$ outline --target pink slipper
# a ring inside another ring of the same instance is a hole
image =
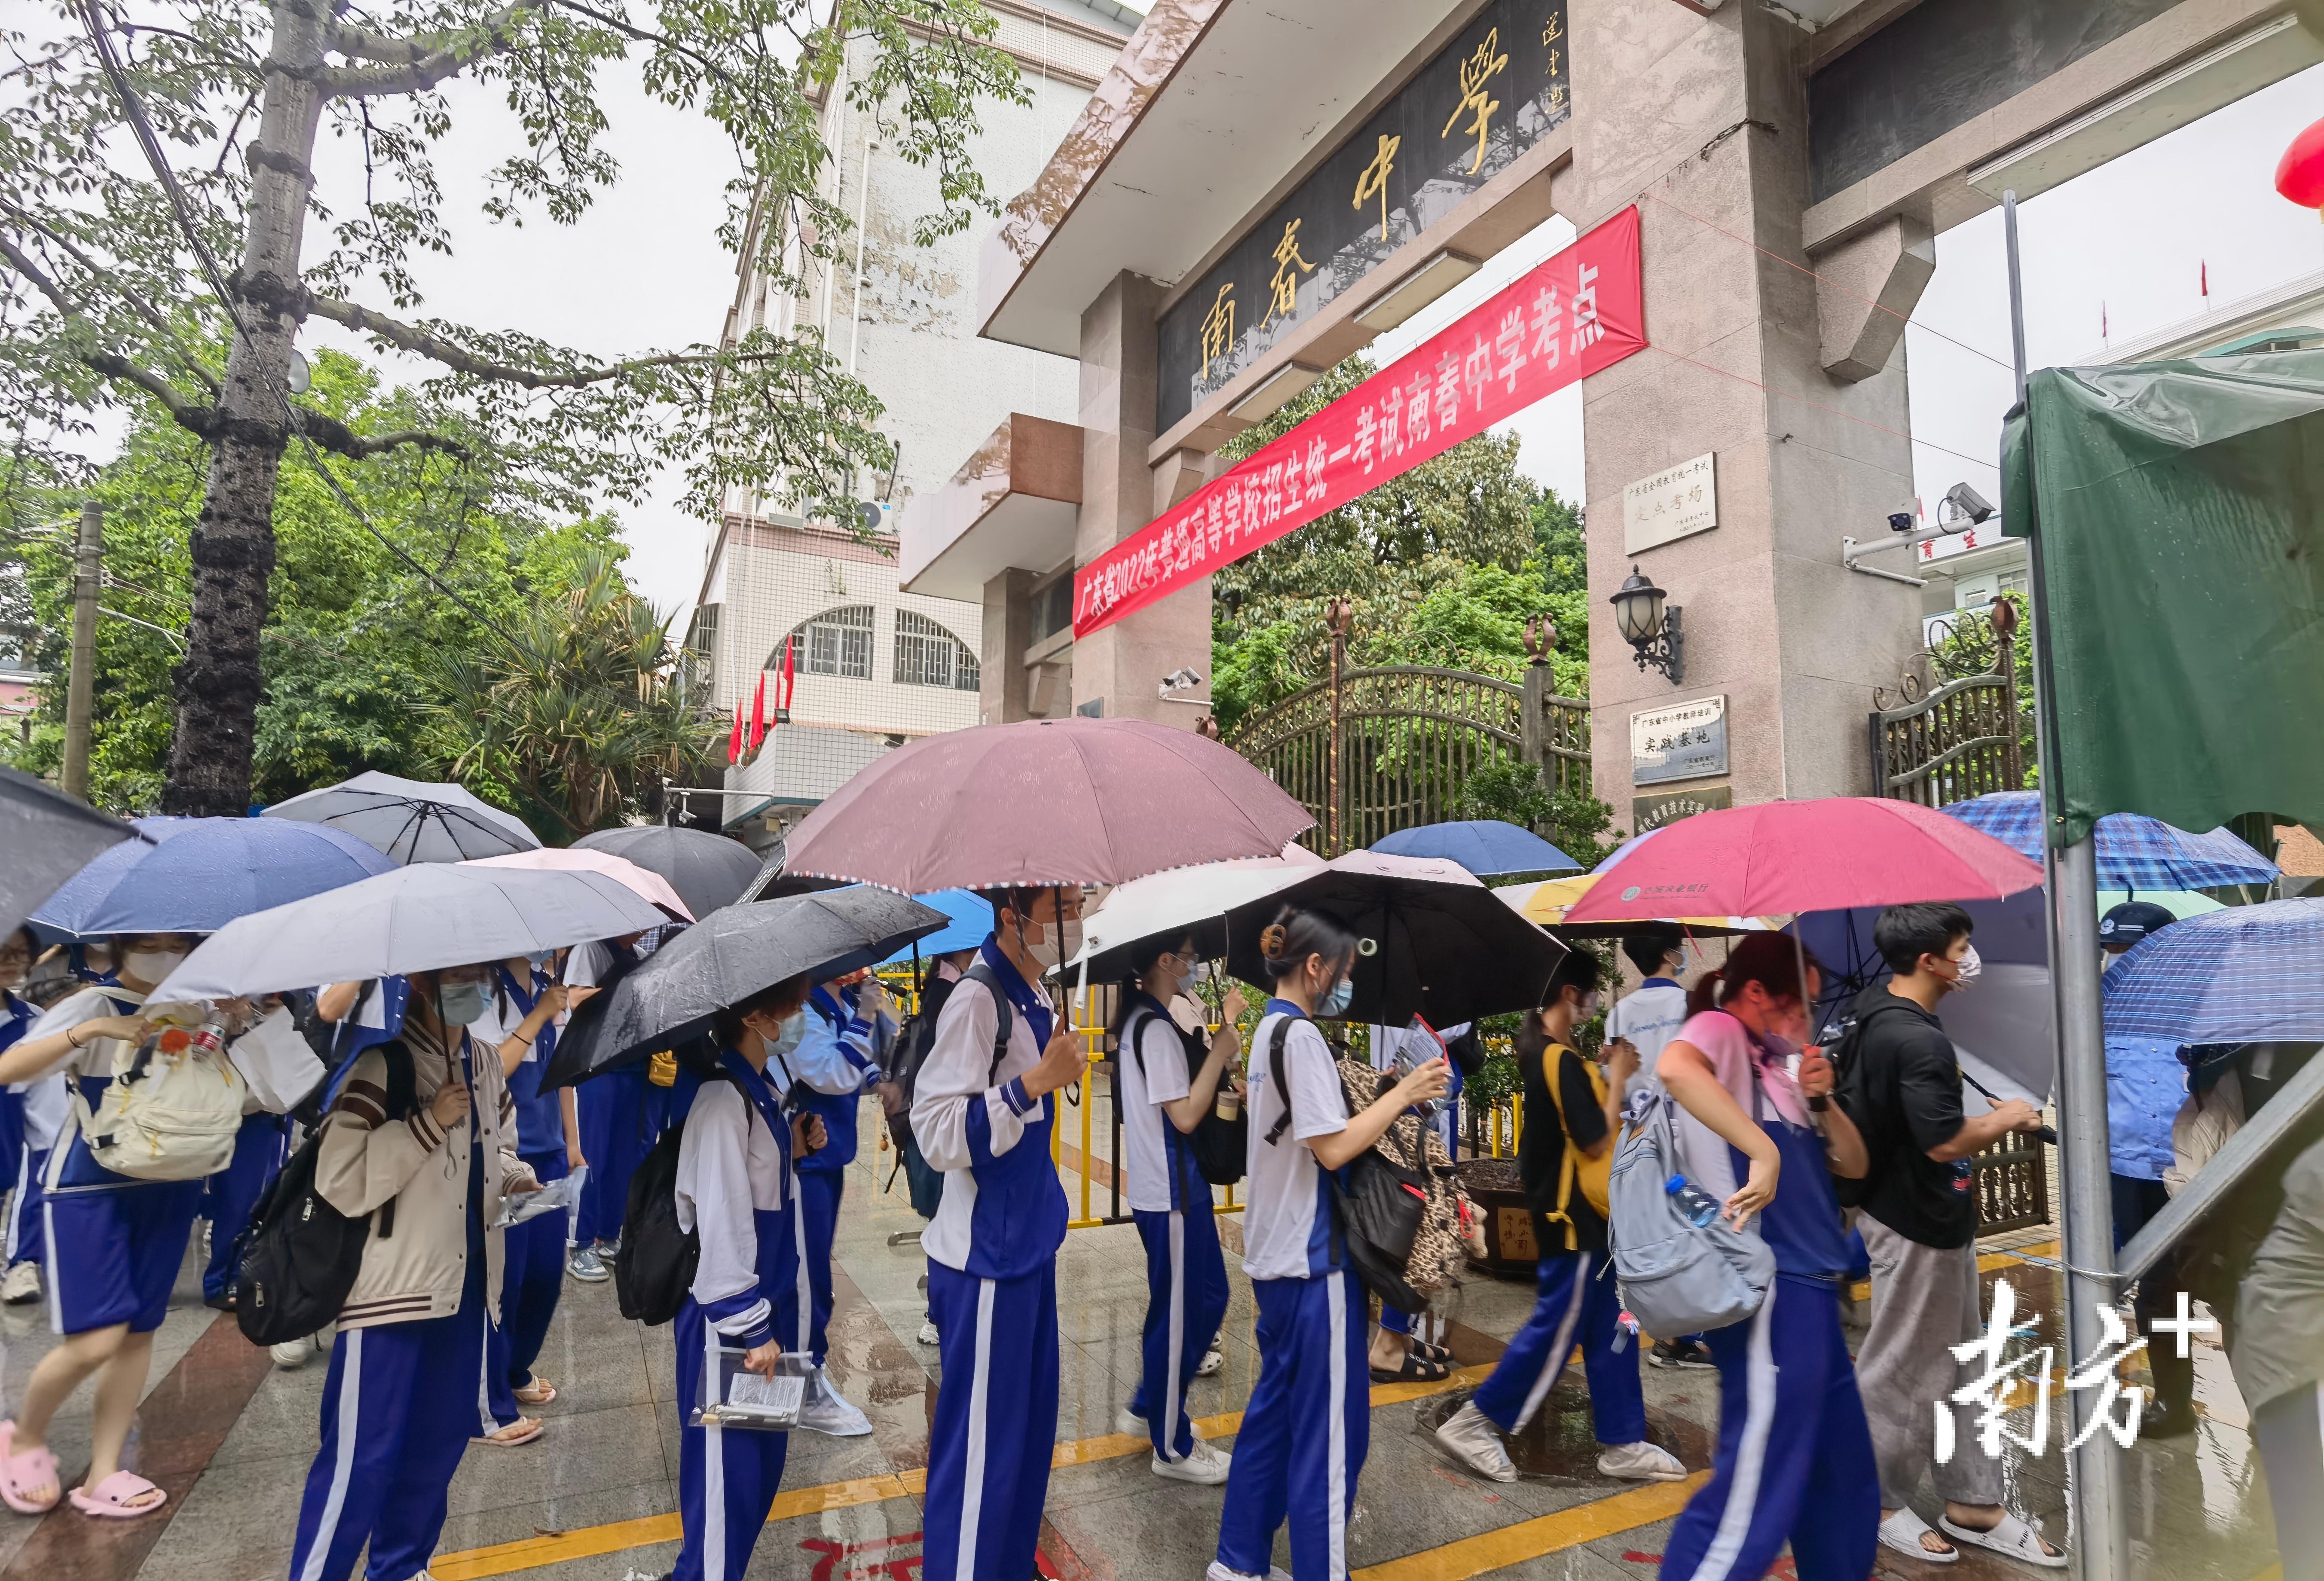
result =
[[[45,1503],[33,1501],[24,1490],[43,1485],[60,1486],[58,1466],[53,1455],[45,1446],[19,1453],[13,1450],[14,1422],[0,1420],[0,1500],[18,1514],[41,1515],[55,1506],[60,1495],[52,1493]]]
[[[89,1516],[108,1519],[133,1519],[159,1510],[166,1502],[166,1495],[152,1482],[123,1469],[110,1475],[93,1488],[76,1488],[69,1494],[74,1507]],[[131,1503],[150,1494],[157,1496],[141,1505]]]
[[[470,1441],[491,1447],[512,1448],[528,1444],[540,1438],[544,1430],[544,1424],[538,1419],[520,1417],[517,1421],[507,1424],[492,1435],[480,1435]],[[526,1429],[511,1433],[512,1429]]]
[[[535,1407],[543,1406],[558,1398],[558,1390],[547,1380],[536,1375],[528,1384],[512,1391],[513,1397],[520,1404]]]

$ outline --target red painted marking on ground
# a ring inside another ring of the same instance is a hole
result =
[[[798,1545],[803,1551],[821,1555],[809,1574],[809,1581],[916,1581],[924,1558],[919,1552],[866,1562],[864,1557],[902,1545],[920,1546],[924,1533],[917,1532],[852,1542],[822,1538],[808,1538]],[[838,1567],[842,1560],[851,1561],[844,1571]]]

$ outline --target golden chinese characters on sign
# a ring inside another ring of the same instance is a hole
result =
[[[1270,282],[1271,300],[1269,310],[1259,327],[1264,330],[1278,314],[1288,318],[1296,314],[1298,272],[1312,272],[1314,267],[1301,256],[1298,250],[1298,233],[1302,221],[1295,219],[1286,223],[1283,235],[1272,253],[1277,267]]]
[[[1212,363],[1226,355],[1231,349],[1234,339],[1235,304],[1231,299],[1234,282],[1229,281],[1222,285],[1200,328],[1204,380],[1208,381]]]
[[[1351,207],[1360,209],[1376,195],[1380,204],[1380,238],[1385,243],[1388,238],[1388,207],[1386,190],[1388,177],[1395,168],[1394,161],[1401,142],[1401,137],[1382,134],[1378,137],[1378,151],[1371,163],[1360,174]]]
[[[1474,117],[1466,130],[1477,138],[1476,149],[1468,173],[1474,176],[1480,170],[1488,139],[1491,115],[1500,107],[1499,100],[1488,97],[1490,79],[1508,65],[1508,56],[1499,51],[1498,27],[1491,30],[1471,58],[1458,69],[1462,96],[1439,137],[1449,137],[1464,114]]]

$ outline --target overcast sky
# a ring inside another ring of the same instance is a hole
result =
[[[2068,363],[2098,350],[2102,303],[2118,341],[2200,315],[2199,272],[2207,262],[2215,305],[2324,268],[2324,225],[2273,193],[2273,167],[2289,140],[2324,108],[2324,67],[2257,94],[2026,205],[2021,213],[2033,365]],[[714,238],[733,156],[706,120],[650,103],[636,87],[634,69],[614,65],[602,72],[613,148],[628,173],[577,226],[494,226],[475,218],[455,219],[456,254],[423,266],[430,314],[523,331],[607,354],[715,339],[733,286],[733,262]],[[1919,493],[1930,501],[1964,477],[1993,497],[1998,421],[2011,393],[2007,369],[1941,340],[1931,328],[2006,361],[2009,342],[1998,210],[1939,237],[1937,273],[1915,313],[1908,345]],[[678,510],[669,489],[652,503],[622,512],[636,582],[666,610],[690,604],[702,574],[705,526]],[[1480,274],[1374,347],[1383,362],[1410,347],[1572,238],[1571,226],[1554,219],[1493,261]],[[1579,391],[1549,399],[1508,426],[1524,436],[1523,468],[1571,498],[1581,495],[1582,476]],[[506,113],[472,87],[454,96],[464,134],[445,147],[446,215],[473,217],[484,190],[483,163],[452,158],[472,147],[503,152],[511,144]],[[324,159],[324,179],[360,176],[350,149]]]

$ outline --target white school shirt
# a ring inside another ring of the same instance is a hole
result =
[[[1166,1129],[1176,1127],[1160,1105],[1186,1098],[1190,1090],[1187,1052],[1174,1021],[1168,1015],[1154,1015],[1150,1001],[1140,993],[1131,1012],[1138,1030],[1138,1050],[1125,1046],[1119,1052],[1116,1078],[1120,1086],[1129,1205],[1135,1211],[1169,1212],[1183,1206],[1172,1199]],[[1143,1052],[1143,1073],[1138,1057]]]
[[[782,1212],[790,1192],[786,1144],[752,1109],[752,1100],[730,1080],[705,1080],[688,1112],[681,1138],[674,1193],[680,1230],[698,1232],[701,1253],[690,1292],[699,1306],[710,1308],[760,1287],[757,1212]],[[712,1326],[733,1339],[770,1324],[772,1310],[763,1296],[737,1312],[714,1320]]]
[[[1271,1145],[1266,1137],[1286,1108],[1274,1081],[1270,1052],[1275,1025],[1285,1018],[1282,1000],[1272,1000],[1252,1039],[1249,1080],[1248,1178],[1243,1218],[1244,1272],[1250,1279],[1306,1278],[1331,1272],[1331,1186],[1305,1139],[1342,1132],[1350,1118],[1332,1049],[1313,1022],[1296,1017],[1285,1036],[1285,1079],[1290,1089],[1292,1122]]]
[[[25,1097],[25,1129],[28,1148],[51,1150],[51,1180],[63,1161],[55,1145],[71,1113],[71,1082],[81,1076],[111,1077],[115,1049],[126,1046],[113,1038],[88,1039],[79,1052],[67,1054],[41,1076],[19,1085]],[[44,1012],[25,1034],[25,1040],[66,1032],[87,1022],[123,1015],[120,1006],[143,1007],[145,996],[127,988],[91,986],[69,996]]]
[[[975,1219],[981,1187],[976,1175],[970,1111],[977,1110],[990,1155],[996,1158],[1012,1152],[1024,1138],[1028,1116],[1038,1125],[1042,1103],[1055,1098],[1024,1100],[1020,1077],[1040,1062],[1042,1051],[1027,1016],[1012,1007],[1010,1039],[997,1070],[992,1067],[992,1046],[999,1022],[991,990],[980,979],[964,979],[945,1000],[917,1081],[910,1124],[926,1163],[946,1175],[939,1211],[922,1232],[921,1248],[930,1259],[960,1272],[985,1266],[985,1259],[976,1257]],[[1026,1254],[1001,1273],[979,1273],[978,1277],[1012,1277],[1040,1259]],[[1061,1209],[1064,1192],[1054,1171],[1048,1171],[1047,1188]],[[1054,1245],[1040,1255],[1054,1255]]]
[[[1607,1040],[1626,1039],[1638,1051],[1638,1066],[1626,1088],[1626,1097],[1653,1081],[1655,1061],[1686,1020],[1686,990],[1672,979],[1656,977],[1647,979],[1637,991],[1618,1000],[1608,1009]]]

